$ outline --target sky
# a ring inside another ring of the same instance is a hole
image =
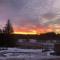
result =
[[[52,28],[58,28],[56,29],[60,28],[59,23],[60,25],[60,0],[0,0],[0,26],[1,28],[4,27],[8,19],[10,19],[14,29],[14,31],[20,31],[25,32],[23,31],[28,32],[32,33],[31,32],[35,33],[36,32],[37,33],[41,31],[41,32],[45,31],[44,32],[48,30],[47,28],[49,28],[49,32],[50,31],[52,30],[50,28],[54,27]],[[55,27],[56,26],[58,27]]]

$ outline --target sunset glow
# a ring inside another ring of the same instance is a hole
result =
[[[51,25],[46,28],[47,27],[37,28],[37,27],[32,29],[30,28],[24,27],[23,29],[22,27],[20,28],[15,27],[14,29],[14,33],[17,34],[39,34],[37,35],[42,34],[49,32],[54,32],[59,34],[60,32],[60,26],[57,24],[53,24],[55,25]]]
[[[13,32],[16,34],[34,34],[34,35],[38,33],[32,32]]]
[[[28,30],[25,30],[21,29],[23,30],[17,29],[13,31],[15,32],[13,33],[18,34],[37,34],[37,31],[35,30],[31,30],[31,32],[28,28]]]

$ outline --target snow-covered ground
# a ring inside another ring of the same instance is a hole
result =
[[[51,59],[60,58],[60,56],[56,56],[50,55],[51,52],[55,52],[51,50],[52,51],[48,51],[42,52],[42,49],[26,49],[14,48],[9,48],[6,50],[1,50],[0,53],[0,60],[38,60],[47,59]]]

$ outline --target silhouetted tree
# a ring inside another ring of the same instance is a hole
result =
[[[0,46],[4,46],[9,47],[15,46],[16,42],[16,37],[15,39],[14,34],[10,34],[13,33],[13,28],[11,24],[10,20],[8,20],[6,25],[3,30],[3,34],[0,34]]]
[[[2,30],[0,28],[0,33],[2,33]]]
[[[13,29],[11,24],[10,21],[11,20],[8,20],[6,25],[3,31],[3,33],[9,34],[13,33]]]

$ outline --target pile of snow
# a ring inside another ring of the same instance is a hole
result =
[[[42,49],[26,49],[14,48],[7,48],[9,49],[0,51],[0,60],[8,60],[6,59],[10,60],[13,59],[14,60],[16,57],[16,60],[20,59],[24,60],[22,59],[26,60],[30,60],[29,59],[33,60],[37,60],[40,59],[38,60],[43,59],[47,59],[60,58],[60,56],[54,56],[49,54],[55,51],[51,50],[53,51],[48,51],[42,52]],[[20,53],[19,54],[19,52],[20,52]]]
[[[42,49],[26,49],[14,48],[8,48],[8,50],[4,50],[2,51],[9,52],[33,52],[37,53],[42,52]]]

